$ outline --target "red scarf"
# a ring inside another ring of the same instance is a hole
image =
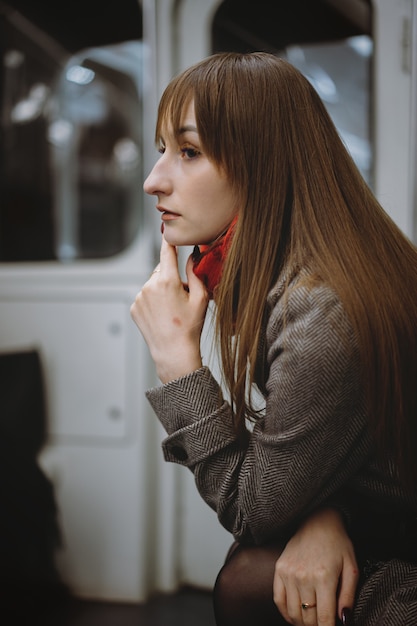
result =
[[[212,299],[214,291],[220,281],[223,268],[224,261],[227,255],[234,232],[237,217],[235,217],[226,232],[212,243],[208,245],[195,246],[193,253],[193,257],[194,265],[193,269],[196,276],[202,280],[208,291],[210,299]]]

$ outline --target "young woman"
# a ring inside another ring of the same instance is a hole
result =
[[[214,592],[217,624],[297,624],[334,624],[358,580],[355,602],[350,602],[356,625],[410,626],[417,623],[417,273],[417,251],[384,212],[355,167],[323,105],[308,81],[286,61],[264,53],[212,55],[172,80],[161,99],[155,136],[161,155],[145,183],[144,191],[155,196],[163,227],[160,263],[137,297],[130,311],[148,345],[162,384],[146,394],[168,434],[163,446],[166,460],[186,465],[193,471],[199,492],[237,541],[220,575]],[[200,339],[208,302],[213,296],[223,378],[221,387],[202,360]],[[186,264],[187,285],[179,275],[176,246],[198,245]],[[319,574],[315,573],[315,550],[322,547]],[[264,402],[260,409],[253,390],[260,391]],[[355,549],[360,579],[355,574],[355,560],[350,539]]]

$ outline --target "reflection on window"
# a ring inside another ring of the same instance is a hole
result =
[[[66,262],[78,259],[109,257],[123,251],[134,239],[140,227],[142,210],[141,101],[140,77],[142,46],[139,40],[84,50],[70,57],[61,49],[29,24],[3,19],[0,23],[0,50],[2,62],[0,78],[0,194],[0,261],[31,261],[58,260]]]
[[[370,125],[371,94],[371,69],[373,46],[371,29],[372,21],[371,17],[372,7],[371,0],[362,0],[358,2],[337,2],[333,0],[277,0],[273,4],[268,0],[259,0],[255,3],[248,0],[223,0],[214,17],[212,31],[212,52],[228,50],[247,52],[261,50],[286,58],[304,74],[317,90],[334,122],[339,133],[365,179],[372,188],[373,182],[373,165],[372,132]]]
[[[287,47],[285,57],[305,75],[318,92],[334,122],[340,135],[368,184],[372,186],[372,161],[371,132],[369,120],[370,100],[369,88],[370,64],[372,52],[372,39],[365,35],[348,38],[340,41],[307,45],[298,45]]]

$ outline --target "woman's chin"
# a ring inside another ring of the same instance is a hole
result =
[[[195,245],[194,241],[191,241],[186,238],[182,238],[177,236],[173,236],[172,234],[168,233],[167,228],[163,234],[164,238],[168,244],[169,244],[176,247],[193,246]]]
[[[160,230],[164,233],[163,234],[164,238],[168,244],[178,247],[189,246],[194,246],[196,242],[195,242],[194,238],[186,235],[181,235],[181,233],[175,231],[168,227],[164,227],[166,228]]]

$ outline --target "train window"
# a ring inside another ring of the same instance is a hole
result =
[[[0,3],[0,261],[4,262],[90,259],[110,257],[124,250],[134,239],[141,224],[142,200],[142,166],[140,61],[142,52],[141,14],[136,0],[131,0],[131,20],[121,21],[111,10],[106,20],[106,10],[94,0],[85,0],[85,16],[79,8],[59,7],[48,0],[39,7],[26,0],[14,0],[13,7]],[[100,23],[88,21],[94,8],[100,11]],[[124,3],[129,14],[129,0]]]
[[[372,130],[370,122],[371,98],[371,70],[373,43],[371,32],[371,5],[369,0],[283,0],[272,3],[267,0],[259,0],[255,3],[247,0],[225,0],[219,7],[213,20],[212,37],[213,51],[230,50],[247,51],[264,50],[286,58],[303,72],[317,90],[334,121],[339,133],[365,179],[372,188],[373,183],[372,164]]]
[[[344,142],[368,184],[372,185],[371,131],[369,121],[369,61],[372,51],[372,40],[364,34],[336,42],[300,46],[296,45],[288,47],[285,55],[291,63],[303,72],[317,90],[332,118]]]

